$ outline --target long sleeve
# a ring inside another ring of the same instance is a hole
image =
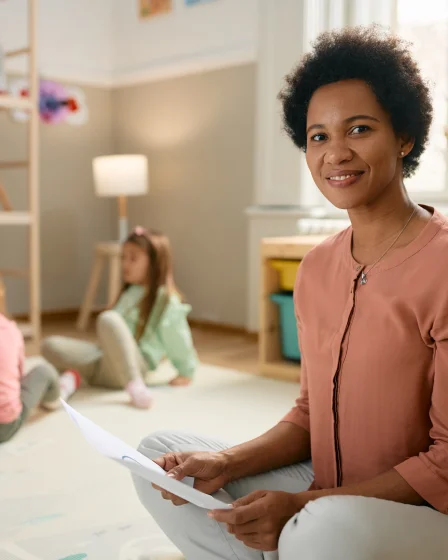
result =
[[[430,412],[431,429],[429,435],[433,442],[428,451],[421,453],[417,456],[412,457],[395,467],[398,473],[430,504],[443,513],[448,514],[448,325],[446,314],[440,323],[440,329],[435,325],[432,334],[435,341],[435,355],[434,380]]]
[[[306,361],[306,359],[302,351],[301,362],[301,389],[300,396],[295,400],[295,405],[285,417],[280,421],[289,422],[299,425],[310,433],[310,423],[309,400]],[[302,338],[303,327],[300,320],[299,301],[299,295],[301,280],[303,273],[303,261],[297,276],[294,291],[294,304],[299,340],[299,345]]]
[[[12,422],[20,415],[22,409],[22,405],[20,397],[21,391],[20,381],[23,374],[24,350],[24,344],[22,335],[16,324],[0,314],[0,424],[6,424]]]
[[[189,325],[187,321],[187,316],[191,308],[188,305],[180,303],[177,298],[171,298],[157,328],[157,333],[166,353],[166,356],[181,376],[188,377],[192,377],[198,365],[198,358],[195,350]]]
[[[310,430],[310,420],[309,401],[306,364],[304,356],[302,353],[301,368],[301,389],[300,396],[295,400],[295,405],[285,417],[280,421],[293,423],[302,427],[309,432]],[[301,328],[299,323],[298,333],[299,331],[299,341],[301,336]]]
[[[19,369],[19,373],[21,379],[25,374],[25,349],[24,340],[21,334],[20,333],[19,342],[19,354],[18,358],[19,364],[18,363]]]

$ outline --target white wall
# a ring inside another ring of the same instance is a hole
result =
[[[110,82],[112,74],[112,19],[113,13],[111,0],[40,0],[39,7],[38,44],[41,75],[71,82],[106,85]],[[7,0],[0,3],[0,43],[8,50],[27,46],[27,0]],[[8,70],[20,72],[24,70],[25,56],[8,62]]]
[[[40,71],[42,76],[72,82],[105,86],[126,84],[170,77],[181,74],[254,61],[256,56],[258,0],[212,0],[203,4],[189,7],[185,6],[184,0],[174,0],[175,8],[172,13],[144,20],[138,18],[138,0],[39,0],[39,47]],[[5,0],[0,3],[0,42],[7,50],[26,46],[26,20],[27,0]],[[8,61],[8,69],[12,71],[24,71],[25,58]]]
[[[137,1],[123,0],[114,0],[114,28],[113,37],[114,81],[117,85],[170,77],[176,75],[253,61],[256,57],[258,0],[212,0],[203,4],[186,7],[184,0],[174,0],[175,9],[171,13],[144,20],[138,18]]]

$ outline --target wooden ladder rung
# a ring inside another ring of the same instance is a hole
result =
[[[13,109],[24,110],[28,110],[30,111],[34,109],[34,107],[37,112],[38,108],[36,104],[36,107],[29,97],[15,96],[10,95],[0,94],[0,110],[9,110]]]
[[[19,56],[23,55],[30,54],[31,49],[29,47],[26,47],[22,48],[4,52],[7,58]]]
[[[34,221],[34,218],[32,213],[28,211],[0,211],[0,225],[32,225]]]
[[[27,269],[0,269],[0,277],[10,276],[15,277],[28,277],[29,275],[29,270]]]
[[[24,160],[22,161],[8,161],[0,162],[0,169],[8,169],[15,168],[26,167],[30,164],[28,160]]]

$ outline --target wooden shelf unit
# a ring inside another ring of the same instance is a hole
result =
[[[33,217],[31,212],[23,211],[0,211],[0,225],[28,225],[32,223]]]
[[[41,332],[40,258],[39,189],[39,86],[37,51],[38,0],[28,0],[28,46],[5,53],[7,58],[25,55],[29,57],[28,72],[29,97],[23,97],[0,94],[0,110],[11,110],[16,109],[29,111],[29,118],[27,122],[28,130],[28,152],[26,161],[0,161],[0,169],[16,169],[27,168],[27,173],[29,206],[28,211],[0,211],[0,226],[7,225],[27,226],[29,233],[29,263],[26,271],[10,270],[4,269],[0,271],[0,286],[3,285],[2,276],[23,276],[27,272],[29,284],[29,321],[23,325],[24,336],[32,338],[34,342],[39,343]],[[0,301],[6,310],[5,303]]]
[[[10,169],[24,167],[28,167],[29,163],[28,161],[12,161],[8,162],[0,162],[0,169]]]
[[[32,99],[27,97],[22,97],[6,95],[0,95],[0,109],[16,109],[27,110],[32,111]]]
[[[11,51],[7,51],[5,54],[6,58],[8,58],[25,55],[25,54],[29,54],[30,50],[30,48],[28,47],[23,47],[25,48],[16,49]]]
[[[259,353],[259,365],[260,373],[268,377],[290,381],[298,381],[300,377],[300,364],[285,360],[282,355],[281,350],[279,315],[277,305],[270,300],[271,294],[280,292],[279,274],[270,264],[270,260],[302,260],[309,251],[324,240],[327,236],[298,236],[296,237],[266,238],[262,240],[260,253],[261,261],[260,312]]]

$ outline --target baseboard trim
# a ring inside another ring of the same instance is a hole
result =
[[[210,321],[195,319],[189,319],[189,323],[191,327],[204,330],[212,330],[212,331],[244,336],[251,340],[256,341],[258,340],[258,333],[253,331],[248,331],[245,327]],[[44,310],[41,312],[42,322],[51,321],[71,321],[75,322],[79,313],[79,308],[65,308],[67,309]],[[11,317],[16,321],[24,321],[28,319],[28,314],[16,314]],[[94,317],[106,308],[103,306],[98,306],[91,312]]]
[[[216,332],[225,332],[229,334],[242,335],[254,341],[258,340],[258,332],[249,331],[244,327],[232,325],[210,321],[195,319],[189,319],[189,323],[192,327],[205,330],[212,330]]]
[[[71,320],[75,321],[77,319],[79,312],[79,308],[65,308],[67,309],[44,310],[41,313],[42,321],[51,320]],[[12,319],[16,321],[22,321],[30,319],[27,314],[11,314]],[[92,315],[96,315],[106,308],[98,306],[93,309]]]

